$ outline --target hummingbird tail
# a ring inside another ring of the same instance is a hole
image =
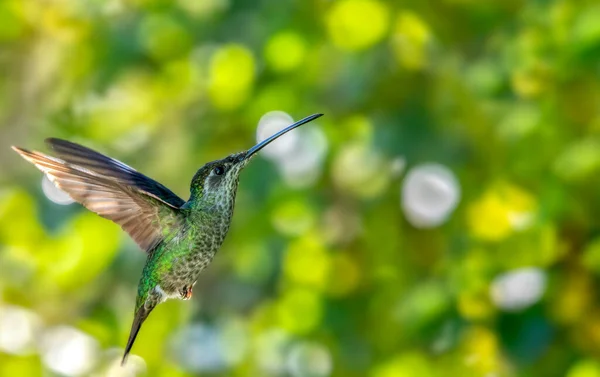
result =
[[[141,326],[150,313],[154,307],[147,308],[143,304],[136,312],[134,318],[128,341],[126,346],[121,364],[121,366],[124,366],[127,360],[129,354],[135,341]]]

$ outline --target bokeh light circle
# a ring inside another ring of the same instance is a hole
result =
[[[415,227],[424,228],[435,227],[445,222],[457,205],[460,199],[460,188],[457,180],[452,172],[447,168],[438,164],[424,164],[411,169],[408,173],[403,183],[402,192],[402,207],[408,221]]]
[[[327,138],[321,129],[312,121],[310,124],[287,133],[263,148],[260,153],[265,157],[276,163],[279,171],[287,184],[292,187],[305,187],[314,183],[320,175],[322,164],[328,149]],[[287,113],[280,111],[270,111],[262,116],[258,124],[256,137],[257,142],[261,142],[294,122],[293,118]]]
[[[332,361],[330,352],[323,346],[319,344],[306,342],[293,345],[289,353],[287,363],[290,374],[294,377],[325,377],[330,375],[332,370]]]
[[[389,10],[385,4],[376,0],[342,0],[334,2],[327,16],[327,24],[330,37],[335,45],[342,49],[350,51],[357,51],[365,49],[380,41],[385,35],[389,27]]]
[[[306,54],[306,43],[300,34],[290,31],[285,31],[277,34],[270,39],[267,44],[264,52],[266,61],[273,70],[279,72],[287,72],[298,68],[302,63]]]
[[[106,373],[102,376],[111,377],[133,377],[143,375],[145,375],[147,371],[147,365],[143,358],[134,354],[130,354],[125,365],[121,365],[123,353],[123,349],[119,348],[111,348],[104,352],[103,359],[104,357],[104,365],[102,369]]]
[[[35,338],[39,331],[41,322],[36,314],[28,310],[15,306],[7,305],[5,306],[0,306],[0,350],[6,353],[20,355],[29,354],[33,349]]]
[[[186,370],[198,373],[203,372],[218,372],[223,370],[226,366],[225,359],[223,353],[223,348],[220,342],[218,330],[213,327],[199,323],[195,323],[181,329],[175,334],[172,346],[172,352],[179,364]]]
[[[67,376],[82,376],[94,369],[99,356],[100,347],[97,341],[92,337],[74,328],[66,326],[58,326],[46,330],[43,334],[39,346],[44,364],[50,369],[55,372]]]
[[[53,202],[57,204],[64,205],[72,204],[74,201],[69,195],[60,189],[48,178],[46,174],[44,174],[42,180],[42,190],[46,197]]]
[[[339,188],[352,194],[358,197],[367,198],[372,198],[381,194],[388,186],[391,176],[391,172],[386,161],[382,155],[373,148],[360,144],[349,144],[341,149],[335,158],[332,168],[332,174],[334,181]]]
[[[259,121],[256,133],[256,141],[259,143],[290,125],[294,122],[293,118],[288,114],[282,111],[272,111],[263,115]],[[283,135],[263,148],[260,153],[267,158],[273,159],[282,158],[293,149],[298,141],[298,129]]]
[[[283,374],[286,370],[286,356],[292,341],[291,336],[286,332],[280,329],[274,328],[275,329],[270,329],[262,333],[256,338],[254,346],[256,361],[260,370],[266,374],[271,375],[278,375]]]
[[[247,99],[253,86],[255,78],[255,60],[253,54],[246,46],[237,44],[230,44],[219,48],[212,56],[210,60],[209,73],[208,94],[214,107],[221,110],[232,110],[242,105]]]
[[[495,278],[491,285],[490,292],[492,300],[496,306],[506,311],[515,312],[523,310],[539,301],[545,292],[547,279],[544,271],[538,268],[523,268],[511,271],[501,275]]]

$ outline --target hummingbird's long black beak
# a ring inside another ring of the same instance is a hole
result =
[[[314,114],[306,117],[296,122],[289,126],[266,139],[249,149],[243,157],[243,160],[247,160],[251,157],[257,152],[276,139],[290,131],[302,125],[312,121],[324,115],[320,113],[318,114]]]

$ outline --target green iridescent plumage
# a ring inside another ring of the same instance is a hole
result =
[[[231,222],[240,172],[260,149],[285,133],[322,115],[316,114],[293,124],[250,149],[204,165],[193,177],[190,188],[190,199],[186,202],[162,185],[120,162],[83,146],[60,139],[48,139],[47,143],[58,157],[53,157],[37,152],[13,147],[20,155],[44,172],[54,184],[90,210],[119,224],[148,254],[139,284],[132,327],[123,358],[125,362],[142,324],[157,305],[170,298],[190,299],[192,294],[192,289],[200,273],[211,261],[224,240]]]

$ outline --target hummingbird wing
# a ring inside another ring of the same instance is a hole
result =
[[[70,164],[79,166],[93,171],[101,175],[115,179],[129,186],[135,187],[156,196],[171,205],[178,208],[186,202],[166,187],[154,180],[140,173],[131,167],[122,162],[104,155],[91,149],[75,143],[60,139],[54,138],[49,138],[45,140],[48,146],[63,160]]]
[[[179,206],[185,202],[165,187],[120,162],[78,145],[62,141],[55,143],[56,139],[48,141],[53,147],[59,145],[61,159],[37,152],[15,147],[13,149],[47,175],[54,184],[88,209],[120,225],[144,251],[150,251],[167,235],[172,233],[184,221]],[[88,155],[86,160],[84,152]]]

